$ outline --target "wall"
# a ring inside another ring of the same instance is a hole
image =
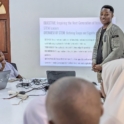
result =
[[[17,64],[20,74],[27,78],[38,77],[46,77],[46,70],[75,70],[77,74],[77,77],[83,77],[92,81],[96,81],[96,74],[90,70],[92,68],[76,67],[40,67],[40,41],[39,18],[42,17],[95,17],[99,16],[99,13],[101,8],[104,4],[108,4],[113,6],[115,9],[115,15],[117,19],[117,23],[124,31],[124,20],[121,16],[124,11],[123,2],[124,4],[123,0],[118,1],[108,0],[10,0],[10,16],[11,36],[11,50],[12,62],[18,63]]]

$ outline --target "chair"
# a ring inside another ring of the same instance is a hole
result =
[[[18,70],[16,64],[14,63],[9,63],[12,64],[13,67],[17,70]]]

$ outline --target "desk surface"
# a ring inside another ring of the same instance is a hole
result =
[[[26,100],[25,100],[18,105],[14,105],[12,104],[17,104],[20,100],[21,99],[15,98],[5,100],[1,98],[7,98],[9,97],[8,92],[9,90],[18,91],[25,91],[25,89],[23,88],[16,88],[16,84],[20,82],[14,82],[12,83],[8,83],[6,89],[0,90],[0,123],[3,124],[23,124],[23,116],[25,109],[30,102],[31,101],[35,98],[37,97],[41,97],[39,96],[31,96]],[[45,93],[44,91],[40,90],[34,90],[26,94],[31,95],[44,95]]]

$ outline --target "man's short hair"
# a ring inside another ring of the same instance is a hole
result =
[[[114,8],[112,6],[108,5],[104,5],[101,9],[102,11],[103,8],[110,9],[111,12],[114,13]]]

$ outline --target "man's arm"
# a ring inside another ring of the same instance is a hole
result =
[[[95,73],[96,72],[99,70],[95,69],[97,56],[98,44],[99,44],[98,40],[100,40],[97,38],[101,37],[99,35],[101,29],[99,29],[96,34],[96,41],[93,49],[92,60],[92,69]]]
[[[96,64],[97,54],[98,47],[100,38],[101,27],[97,32],[96,35],[96,39],[93,50],[92,57],[92,64]]]
[[[111,41],[112,52],[108,55],[108,57],[99,65],[102,65],[106,63],[107,62],[117,59],[121,58],[123,55],[123,48],[124,36],[123,32],[119,29],[116,29],[113,34]]]
[[[18,72],[15,68],[14,66],[9,63],[9,65],[10,65],[12,70],[13,70],[15,77],[16,78],[23,78]]]
[[[92,60],[92,64],[96,64],[97,51],[98,45],[97,40],[97,38],[93,49]],[[97,37],[97,36],[96,35],[96,37]]]
[[[96,64],[97,51],[97,46],[98,48],[97,44],[97,40],[96,40],[93,51],[92,58],[92,69],[94,72],[98,71],[94,69],[96,68],[94,68]]]

